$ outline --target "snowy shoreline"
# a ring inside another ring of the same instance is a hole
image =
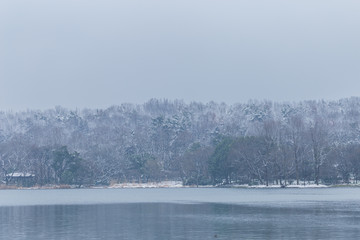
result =
[[[121,183],[115,184],[108,186],[89,186],[67,185],[48,185],[44,186],[24,187],[10,186],[0,185],[0,190],[12,190],[10,189],[19,190],[35,190],[58,189],[114,189],[121,189],[158,188],[232,188],[255,189],[270,189],[289,188],[293,189],[312,188],[326,188],[349,187],[360,187],[360,184],[346,184],[326,185],[322,184],[316,185],[317,184],[295,185],[293,184],[284,186],[280,185],[268,185],[270,186],[262,185],[246,185],[248,184],[240,185],[235,184],[231,185],[198,185],[200,186],[192,185],[183,185],[181,181],[163,181],[161,182],[135,183]]]

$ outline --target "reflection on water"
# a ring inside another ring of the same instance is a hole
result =
[[[360,217],[359,204],[349,204],[355,209],[349,209],[345,206],[340,206],[333,202],[328,202],[324,204],[311,205],[307,207],[288,207],[254,206],[210,203],[198,204],[152,203],[80,205],[21,206],[7,207],[0,208],[0,239],[150,239],[263,239],[360,239]]]
[[[0,239],[31,239],[129,239],[133,240],[144,239],[164,240],[171,239],[189,239],[193,240],[214,239],[360,239],[360,189],[295,189],[277,190],[273,189],[261,190],[235,189],[146,189],[84,190],[0,191]]]

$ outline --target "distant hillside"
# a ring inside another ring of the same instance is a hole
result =
[[[69,184],[122,182],[139,181],[181,180],[186,184],[261,183],[265,184],[310,181],[331,183],[355,181],[360,173],[360,98],[353,97],[336,101],[307,101],[292,103],[282,103],[267,101],[253,101],[231,105],[213,102],[205,103],[194,102],[187,104],[181,101],[174,101],[153,99],[141,105],[125,104],[104,109],[83,109],[74,111],[58,107],[44,111],[0,112],[0,164],[3,176],[15,172],[27,172],[35,174],[36,184],[59,183]]]

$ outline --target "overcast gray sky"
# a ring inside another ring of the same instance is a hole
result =
[[[192,101],[245,102],[250,99],[266,99],[278,101],[296,101],[306,99],[335,99],[359,95],[360,87],[360,0],[163,0],[0,0],[0,110],[40,109],[51,108],[57,105],[73,108],[78,107],[102,108],[125,102],[142,103],[152,98],[182,99],[188,102]]]

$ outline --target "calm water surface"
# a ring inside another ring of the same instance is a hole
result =
[[[0,239],[143,239],[255,239],[360,239],[360,188],[322,189],[186,189],[88,189],[66,190],[0,190]]]

